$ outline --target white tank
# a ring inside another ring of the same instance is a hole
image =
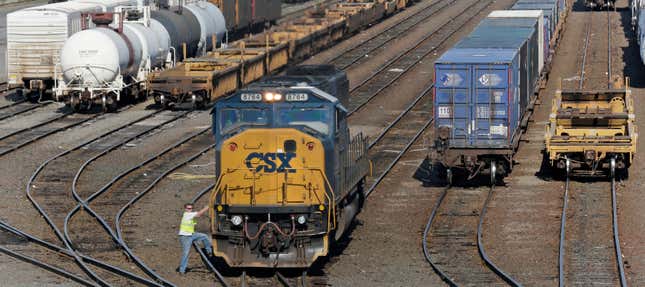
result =
[[[218,41],[221,41],[226,31],[226,23],[223,14],[216,5],[206,1],[200,1],[185,5],[184,7],[195,15],[199,23],[201,32],[200,37],[199,51],[203,52],[212,49],[212,36],[216,35]]]
[[[125,74],[132,73],[135,68],[140,64],[142,53],[142,45],[132,30],[124,28],[124,35],[129,39],[136,39],[132,43],[132,49],[129,48],[127,43],[122,36],[113,30],[105,28],[98,28],[79,32],[75,34],[66,41],[61,52],[61,67],[65,81],[70,81],[73,79],[81,79],[84,84],[89,85],[101,85],[107,82],[113,81],[119,74]]]

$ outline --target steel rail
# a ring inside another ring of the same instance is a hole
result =
[[[613,238],[618,269],[621,287],[627,287],[628,285],[625,274],[625,269],[620,245],[618,224],[617,205],[616,189],[615,176],[612,176],[611,181],[612,210],[612,224]]]
[[[612,88],[612,56],[611,51],[612,53],[611,36],[611,17],[610,8],[608,4],[607,8],[607,12],[608,42],[608,74],[607,72],[608,80],[608,84],[607,88],[610,89]]]
[[[74,252],[67,249],[67,248],[56,245],[20,230],[0,220],[0,228],[17,236],[44,247],[49,250],[74,259]],[[154,286],[155,283],[145,278],[139,276],[130,272],[108,264],[88,256],[82,254],[78,254],[82,259],[95,266],[124,277],[129,277],[133,280],[145,285],[150,285]]]
[[[411,147],[416,141],[430,125],[434,122],[434,118],[430,118],[423,126],[422,128],[418,130],[414,136],[399,153],[393,161],[386,167],[385,171],[381,173],[379,177],[374,181],[370,187],[365,193],[365,197],[368,197],[377,187],[388,174]]]
[[[481,211],[478,225],[477,230],[477,241],[478,251],[480,256],[491,270],[508,284],[512,286],[522,286],[522,285],[505,272],[492,261],[487,254],[484,247],[482,238],[483,230],[483,224],[487,209],[495,191],[494,187],[494,183],[492,183],[485,201]]]
[[[52,102],[34,104],[30,102],[24,101],[21,102],[15,103],[11,105],[5,106],[4,108],[0,108],[0,111],[4,110],[15,109],[15,111],[10,111],[7,113],[0,113],[0,120],[4,120],[27,112],[35,109],[40,107],[44,107]],[[26,102],[29,106],[26,107],[21,109],[19,105],[25,104]]]
[[[369,144],[368,148],[370,149],[374,146],[388,133],[390,129],[398,123],[404,116],[408,114],[408,112],[412,110],[417,103],[424,97],[434,88],[434,84],[432,84],[426,88],[420,93],[392,122],[380,132],[378,136]]]
[[[348,116],[358,111],[384,90],[389,87],[419,63],[421,59],[438,49],[441,45],[447,41],[464,26],[473,19],[477,15],[489,7],[495,1],[488,1],[487,4],[475,12],[475,15],[465,20],[465,22],[448,34],[448,35],[432,48],[418,56],[419,60],[408,66],[387,81],[385,85],[370,93],[366,100],[358,104],[359,105],[348,112]],[[441,30],[454,22],[461,16],[472,10],[470,9],[480,3],[480,1],[474,1],[471,5],[466,8],[462,13],[452,18],[424,37],[402,52],[397,56],[380,66],[380,68],[375,71],[362,81],[356,86],[350,90],[350,94],[352,94],[384,71],[386,71],[398,61],[404,57],[411,54],[415,50]]]
[[[21,129],[14,131],[6,135],[0,136],[0,140],[5,140],[5,139],[20,133],[45,125],[60,119],[69,115],[71,114],[67,113],[64,113],[66,114],[57,115],[57,116],[53,118],[37,124],[36,125]]]
[[[65,270],[46,263],[36,259],[8,249],[0,245],[0,252],[20,260],[31,264],[58,275],[72,280],[76,282],[85,286],[96,286],[95,284],[81,277],[71,273]]]
[[[152,156],[140,163],[114,177],[111,181],[106,184],[100,189],[84,200],[89,205],[92,201],[105,192],[121,179],[149,163],[155,160],[183,144],[208,131],[211,128],[207,128],[199,131],[188,136],[171,145],[162,151]],[[105,219],[89,207],[86,207],[81,204],[77,204],[73,210],[68,215],[66,219],[66,223],[82,208],[87,210],[97,216],[95,217],[107,232],[111,235],[113,240],[122,247],[127,247],[124,242],[118,239],[114,231],[105,220]],[[129,248],[123,250],[129,258],[137,258],[134,260],[139,260]],[[68,236],[66,230],[66,236]]]
[[[83,259],[78,252],[74,250],[69,242],[66,241],[65,238],[60,230],[42,207],[36,200],[32,194],[32,190],[33,184],[36,178],[47,165],[56,159],[66,155],[70,153],[74,150],[79,149],[96,141],[104,138],[139,122],[149,118],[161,112],[160,110],[135,120],[134,122],[127,123],[112,130],[87,141],[79,144],[73,148],[62,152],[48,159],[39,166],[29,179],[26,188],[26,194],[29,200],[39,213],[42,216],[58,238],[62,241],[66,248],[70,251],[80,268],[90,276],[94,280],[102,286],[108,286],[110,285],[101,278],[84,263]]]
[[[446,0],[445,2],[450,2],[442,6],[438,10],[430,12],[427,16],[422,14],[431,10],[437,5],[442,2],[435,2],[405,18],[389,27],[385,30],[366,39],[359,44],[348,49],[341,54],[338,55],[327,61],[342,70],[345,70],[354,65],[364,57],[363,55],[350,55],[355,51],[357,51],[365,47],[369,48],[366,50],[361,52],[360,54],[367,54],[384,46],[397,38],[401,35],[417,27],[421,22],[426,20],[438,13],[451,4],[455,4],[455,0]],[[373,47],[369,47],[370,43],[378,41],[380,37],[385,37],[384,41]],[[347,63],[341,65],[337,62],[342,62],[342,59],[350,56],[355,56]],[[395,35],[390,36],[388,33],[393,31],[392,30],[397,30]],[[410,25],[406,27],[405,25]],[[398,29],[403,29],[399,31]]]
[[[568,207],[568,197],[570,182],[569,176],[566,176],[565,183],[563,198],[563,204],[562,208],[560,230],[559,249],[558,268],[559,278],[559,282],[558,287],[565,287],[564,279],[565,281],[564,263],[565,249],[564,251],[565,246],[566,224],[566,218],[567,214],[566,211]]]
[[[88,201],[82,199],[77,190],[78,180],[88,165],[107,154],[133,140],[150,133],[167,124],[175,121],[186,116],[190,112],[181,112],[172,118],[160,123],[155,127],[133,135],[124,139],[100,152],[84,162],[77,171],[72,182],[72,194],[74,198],[79,204],[66,215],[64,223],[64,233],[65,239],[73,245],[69,232],[69,221],[81,208],[98,221],[110,236],[114,242],[121,247],[129,258],[133,260],[136,265],[149,276],[163,283],[164,286],[174,286],[174,285],[149,268],[146,264],[132,253],[116,236],[113,230],[105,220],[89,206]],[[103,189],[98,193],[94,193],[95,197],[102,193],[108,189]],[[168,152],[170,149],[166,149]]]
[[[304,15],[307,11],[315,9],[319,6],[322,7],[328,7],[332,5],[337,2],[339,1],[337,0],[323,0],[321,2],[302,7],[301,9],[297,9],[291,12],[284,14],[281,18],[276,21],[279,24],[288,21],[292,20],[296,17],[300,15]],[[306,4],[301,4],[304,5],[308,5]]]
[[[439,277],[447,284],[452,287],[456,287],[458,286],[445,272],[441,270],[437,264],[433,262],[431,254],[430,255],[427,239],[439,209],[444,200],[447,195],[448,191],[450,190],[450,186],[447,186],[442,192],[438,199],[433,208],[430,216],[427,222],[423,233],[422,246],[423,251],[426,261],[430,264],[432,268]]]
[[[9,149],[0,150],[0,156],[2,156],[17,150],[23,147],[55,133],[74,127],[82,124],[98,117],[98,115],[94,116],[91,116],[87,118],[71,124],[59,128],[53,129],[19,144],[13,145]],[[11,137],[34,130],[45,125],[50,124],[63,118],[70,114],[64,114],[64,115],[54,118],[38,124],[34,126],[16,131],[2,137],[0,140],[4,140]]]
[[[6,105],[0,106],[0,111],[4,109],[12,107],[23,103],[27,101],[26,99],[21,99],[19,100]],[[2,92],[3,95],[6,92]]]
[[[172,172],[176,170],[190,162],[196,159],[215,147],[215,144],[211,144],[198,152],[194,154],[185,160],[176,164],[169,169],[164,172],[160,175],[151,183],[143,190],[133,198],[125,205],[119,210],[115,217],[115,222],[116,232],[119,240],[124,243],[124,248],[130,249],[129,247],[123,238],[122,228],[120,223],[122,217],[128,209],[136,203],[144,196],[149,192],[163,179]],[[210,271],[213,271],[220,282],[225,286],[229,286],[225,281],[222,275],[213,267]],[[208,261],[205,255],[200,252],[200,256]]]
[[[578,87],[580,90],[583,89],[584,85],[585,76],[585,72],[587,53],[590,40],[591,28],[592,28],[593,18],[591,22],[591,23],[588,24],[583,49],[583,57],[581,66],[581,70],[579,83],[579,87]],[[590,18],[592,17],[591,15]]]
[[[278,280],[283,286],[288,287],[292,287],[292,286],[288,281],[288,280],[283,274],[276,270],[275,273],[275,275]]]

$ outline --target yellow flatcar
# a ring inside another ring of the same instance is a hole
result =
[[[545,138],[547,159],[552,167],[568,172],[575,170],[588,174],[595,175],[602,173],[613,175],[625,175],[635,155],[638,135],[635,123],[634,104],[627,80],[625,87],[620,89],[597,90],[591,91],[567,90],[560,90],[556,91],[551,113],[546,128]]]

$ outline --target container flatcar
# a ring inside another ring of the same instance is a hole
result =
[[[367,150],[368,141],[360,133],[351,139],[347,121],[347,111],[342,103],[347,101],[349,90],[345,73],[331,66],[307,66],[288,72],[286,76],[270,77],[217,101],[213,110],[213,132],[215,136],[218,180],[210,196],[211,229],[215,256],[220,257],[231,267],[282,268],[308,268],[319,258],[328,255],[330,248],[348,229],[363,203],[363,185],[369,169]]]
[[[455,176],[463,177],[467,180],[472,180],[487,174],[493,184],[510,172],[513,166],[513,157],[518,145],[523,128],[532,112],[530,105],[535,99],[541,72],[540,68],[544,44],[540,42],[543,26],[538,13],[533,17],[521,18],[508,18],[490,17],[482,21],[475,30],[442,55],[435,63],[434,112],[435,141],[427,162],[430,173],[426,178],[416,177],[423,181],[433,184],[451,184]]]

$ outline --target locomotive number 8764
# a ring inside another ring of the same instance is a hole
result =
[[[286,76],[270,77],[217,102],[213,111],[213,132],[215,136],[218,181],[210,197],[211,229],[215,256],[221,257],[230,267],[291,268],[307,268],[319,257],[327,255],[331,244],[340,238],[362,206],[363,197],[362,190],[369,167],[367,156],[367,140],[360,134],[350,139],[345,106],[348,96],[348,82],[345,74],[331,66],[301,66],[288,71]]]

